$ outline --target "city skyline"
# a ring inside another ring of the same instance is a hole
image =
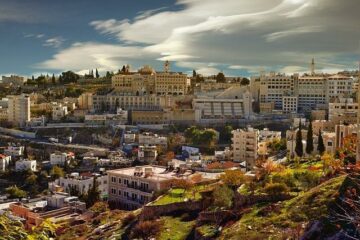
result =
[[[17,74],[29,76],[43,73],[56,74],[66,70],[72,70],[79,73],[87,72],[91,68],[98,68],[100,72],[114,71],[129,63],[135,70],[145,64],[153,65],[155,69],[162,69],[163,60],[172,61],[172,69],[189,73],[194,69],[205,75],[215,74],[222,71],[227,75],[243,75],[247,76],[258,73],[262,70],[288,73],[297,72],[309,72],[311,58],[315,57],[318,72],[333,72],[357,69],[360,48],[359,41],[360,32],[355,23],[359,21],[354,0],[338,1],[310,0],[244,1],[228,0],[221,2],[209,0],[145,1],[129,2],[107,1],[106,4],[98,1],[63,1],[50,4],[46,1],[11,1],[1,0],[0,21],[0,31],[3,43],[0,49],[4,57],[0,62],[0,75]]]

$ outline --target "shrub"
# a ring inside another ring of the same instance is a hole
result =
[[[101,213],[105,212],[109,210],[109,207],[107,203],[105,202],[96,202],[90,209],[95,215],[99,215]]]
[[[307,170],[306,171],[296,172],[294,173],[294,177],[300,182],[302,187],[306,189],[308,189],[314,187],[318,185],[320,180],[320,175],[316,172],[315,172]]]
[[[269,185],[268,183],[264,189],[265,192],[270,195],[273,196],[284,194],[289,192],[289,190],[287,186],[283,183],[270,183]]]
[[[158,221],[145,221],[138,223],[134,228],[132,232],[132,238],[138,238],[146,240],[147,239],[155,238],[158,234],[160,231],[161,227],[161,223]]]
[[[214,204],[215,206],[220,207],[230,208],[232,205],[234,194],[234,192],[226,185],[220,185],[216,186],[213,192],[213,196]]]

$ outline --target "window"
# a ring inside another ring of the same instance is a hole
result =
[[[116,177],[111,177],[111,182],[116,183]]]

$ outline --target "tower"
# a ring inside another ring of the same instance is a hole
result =
[[[315,74],[315,61],[313,57],[311,63],[310,67],[311,71],[311,75],[314,76]]]
[[[170,63],[167,59],[164,64],[164,71],[165,73],[169,73],[170,71]]]

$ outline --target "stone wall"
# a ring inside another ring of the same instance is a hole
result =
[[[178,211],[186,211],[184,212],[198,211],[202,210],[206,208],[211,204],[208,200],[202,200],[200,201],[194,201],[174,203],[165,205],[148,205],[144,206],[139,218],[141,219],[139,220],[151,220],[163,215],[167,215]]]
[[[287,200],[293,198],[289,195],[285,194],[275,196],[267,195],[248,195],[236,194],[234,200],[234,208],[237,209],[241,208],[255,204],[263,202],[275,202]]]

